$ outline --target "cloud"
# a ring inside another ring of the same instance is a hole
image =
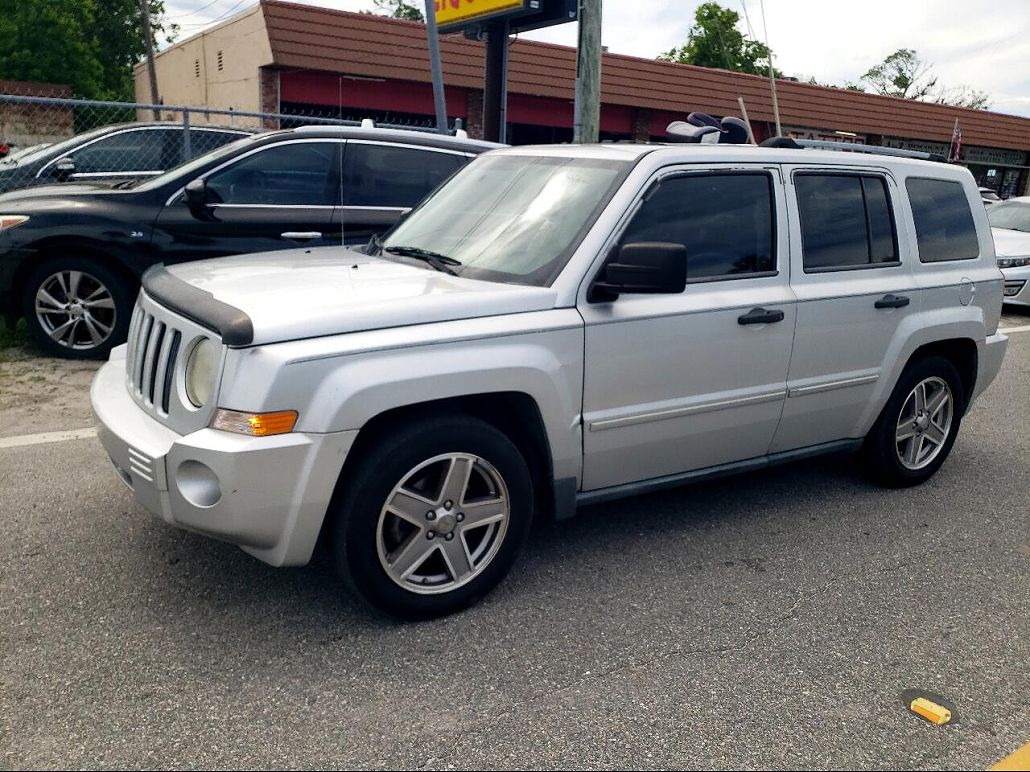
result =
[[[966,0],[865,0],[858,5],[844,6],[820,0],[765,0],[765,17],[778,68],[789,74],[813,76],[821,82],[841,84],[846,80],[856,81],[863,73],[899,48],[913,48],[933,67],[943,86],[966,86],[990,93],[993,109],[1030,116],[1030,2],[1026,0],[993,0],[989,3],[970,3]],[[700,0],[637,0],[633,2],[606,2],[601,42],[613,52],[651,58],[685,42]],[[725,0],[720,4],[741,14],[741,31],[747,32],[742,11],[746,7],[755,35],[764,40],[760,0]],[[567,24],[526,34],[525,38],[575,46],[576,24]],[[296,0],[310,4],[352,11],[373,9],[372,0]],[[237,4],[237,0],[217,0],[200,14],[175,20],[194,23],[220,16]],[[204,7],[209,0],[165,0],[169,15]],[[183,30],[190,35],[202,27],[188,27]]]

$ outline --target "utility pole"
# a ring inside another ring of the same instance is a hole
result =
[[[425,16],[427,28],[435,108],[437,123],[437,132],[442,133],[448,133],[447,117],[442,72],[440,52],[434,0],[427,0],[425,4]]]
[[[150,13],[149,0],[140,0],[140,6],[147,49],[148,71],[150,84],[152,105],[156,105],[153,109],[153,116],[155,120],[160,120],[160,110],[156,107],[160,102],[156,76],[154,41],[150,22],[151,18]]]
[[[578,34],[574,129],[574,143],[595,143],[599,141],[600,126],[601,42],[602,0],[579,0],[578,9]]]

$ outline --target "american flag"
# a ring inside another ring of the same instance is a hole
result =
[[[959,162],[961,145],[961,131],[958,119],[956,119],[951,140],[951,147],[949,155],[949,161],[955,163]]]

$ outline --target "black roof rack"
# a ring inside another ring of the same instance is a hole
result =
[[[763,141],[760,146],[765,147],[795,149],[804,149],[808,148],[821,149],[900,157],[946,163],[947,159],[939,154],[895,148],[825,140],[814,140],[796,139],[789,137],[773,137]]]

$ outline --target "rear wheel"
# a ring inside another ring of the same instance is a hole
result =
[[[931,477],[943,464],[953,445],[960,425],[965,397],[959,372],[948,359],[934,356],[919,361],[909,366],[903,374],[873,429],[866,439],[864,451],[873,475],[885,484],[896,487],[920,484]]]
[[[53,356],[69,358],[105,358],[114,346],[124,342],[127,334],[132,298],[125,281],[104,265],[87,258],[63,258],[46,262],[33,271],[26,282],[22,300],[22,307],[29,331],[38,347]]]
[[[524,459],[509,438],[486,422],[464,417],[448,417],[423,421],[384,433],[342,483],[340,500],[334,506],[333,549],[340,574],[357,595],[373,607],[388,614],[409,619],[429,618],[452,613],[475,603],[498,584],[509,571],[528,533],[533,507],[532,479]]]

